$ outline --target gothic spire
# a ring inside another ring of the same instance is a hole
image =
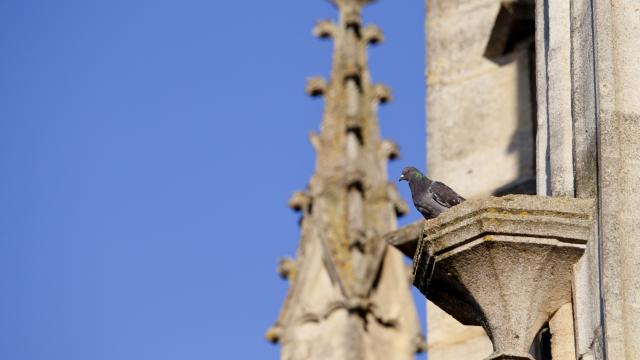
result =
[[[316,168],[305,193],[296,193],[290,202],[293,209],[301,212],[301,239],[296,261],[287,260],[280,273],[295,273],[294,277],[289,276],[290,288],[276,325],[266,334],[270,340],[282,342],[282,359],[412,359],[421,341],[420,329],[402,257],[395,249],[389,249],[382,239],[384,234],[396,228],[396,215],[407,210],[395,187],[387,179],[387,161],[399,154],[394,143],[381,140],[377,117],[377,106],[392,99],[388,87],[371,83],[367,62],[367,47],[383,40],[382,32],[374,25],[362,26],[361,8],[372,1],[356,0],[332,0],[339,12],[338,22],[319,21],[312,31],[319,38],[331,38],[334,42],[332,70],[328,81],[318,77],[308,79],[306,91],[310,96],[323,96],[325,107],[320,133],[311,135],[310,139],[316,151]]]

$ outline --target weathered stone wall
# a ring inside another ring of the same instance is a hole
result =
[[[640,2],[633,0],[595,0],[595,18],[597,90],[598,157],[599,173],[598,181],[600,214],[601,275],[604,303],[606,354],[609,359],[637,359],[640,352],[640,272],[640,215],[637,210],[640,203],[640,106]]]
[[[537,48],[545,48],[544,52],[538,52],[538,77],[539,132],[548,136],[538,138],[538,193],[550,195],[562,194],[596,198],[598,202],[597,230],[593,240],[588,245],[586,254],[575,267],[574,290],[574,311],[577,359],[636,359],[640,350],[640,279],[637,275],[640,270],[640,243],[637,238],[640,230],[640,217],[635,209],[640,200],[637,189],[640,185],[640,94],[640,53],[638,45],[640,29],[640,2],[632,0],[544,0],[537,3]]]
[[[528,43],[500,51],[500,55],[489,58],[485,55],[500,32],[510,32],[513,22],[501,21],[501,2],[482,0],[453,1],[449,0],[427,0],[426,32],[427,40],[427,167],[430,176],[453,186],[460,193],[468,197],[486,196],[498,191],[506,194],[515,188],[534,179],[534,104],[532,90],[532,53]],[[514,191],[534,193],[530,185],[528,191]]]
[[[535,105],[533,87],[533,73],[534,63],[527,26],[532,26],[532,8],[520,7],[515,8],[503,7],[500,0],[426,0],[427,100],[427,172],[430,177],[446,183],[467,198],[509,193],[533,193],[535,189]],[[429,360],[483,359],[492,352],[491,343],[481,328],[462,325],[434,305],[427,303]],[[509,36],[515,32],[521,37],[514,40]]]

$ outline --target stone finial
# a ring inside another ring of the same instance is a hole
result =
[[[400,158],[400,153],[399,146],[394,142],[390,140],[383,140],[380,147],[381,154],[383,158],[390,160],[394,160]]]
[[[387,86],[381,84],[377,84],[373,86],[373,92],[378,101],[383,104],[391,101],[392,99],[391,89]]]
[[[294,258],[286,257],[288,258],[283,258],[279,260],[277,269],[277,273],[284,279],[293,280],[296,274],[296,262]]]
[[[538,331],[561,306],[571,301],[572,267],[583,254],[587,242],[593,234],[594,200],[586,199],[511,195],[506,197],[467,201],[446,211],[436,218],[426,222],[414,256],[414,285],[430,300],[465,325],[482,325],[494,344],[494,352],[488,359],[534,360],[527,352]]]
[[[315,97],[324,95],[327,87],[327,81],[322,77],[312,77],[307,79],[307,84],[305,88],[305,92],[310,96]]]
[[[311,202],[311,198],[308,193],[300,191],[294,192],[288,202],[288,206],[293,210],[297,212],[306,210],[309,206]]]
[[[384,37],[383,33],[381,29],[375,25],[367,25],[363,30],[363,38],[367,44],[369,44],[373,45],[378,44],[384,41]]]
[[[317,37],[325,39],[326,38],[334,38],[336,31],[336,25],[332,21],[328,20],[322,20],[317,22],[313,29],[313,35]]]

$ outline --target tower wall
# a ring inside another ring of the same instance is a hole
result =
[[[431,178],[448,184],[463,196],[471,198],[512,193],[535,193],[535,111],[533,31],[533,4],[528,1],[502,2],[498,0],[426,0],[426,71],[427,93],[426,103],[427,123],[427,172]],[[480,327],[464,326],[429,301],[427,308],[429,360],[483,359],[492,352],[491,342]]]

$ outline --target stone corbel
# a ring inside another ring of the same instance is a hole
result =
[[[329,38],[334,38],[337,30],[336,25],[332,21],[328,20],[322,20],[317,22],[312,31],[314,36],[324,39]]]
[[[325,93],[327,88],[327,84],[326,80],[322,77],[312,77],[307,79],[307,83],[305,88],[305,92],[310,96],[314,97],[323,96]]]
[[[533,360],[528,351],[538,331],[560,307],[571,301],[572,267],[583,254],[587,241],[593,236],[594,201],[587,199],[510,195],[506,197],[467,201],[446,211],[436,218],[426,221],[414,255],[414,285],[430,300],[465,325],[482,325],[493,343],[494,353],[487,359],[502,359]]]
[[[383,33],[381,29],[375,25],[367,25],[363,30],[363,38],[366,43],[372,45],[378,44],[384,41],[384,37]]]

